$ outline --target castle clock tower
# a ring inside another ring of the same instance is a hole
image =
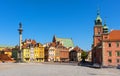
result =
[[[94,47],[101,41],[102,37],[103,30],[102,23],[102,18],[101,20],[99,9],[97,12],[97,17],[95,21],[94,31],[93,42],[94,43],[93,46]]]

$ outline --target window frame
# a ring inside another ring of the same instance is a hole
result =
[[[119,63],[120,63],[120,59],[116,59],[116,62]]]
[[[113,46],[112,45],[109,41],[108,46],[109,47]]]
[[[118,41],[117,43],[116,41],[116,47],[119,47],[120,46]]]
[[[116,52],[116,56],[119,57],[120,57],[120,51],[117,50]]]
[[[108,56],[111,57],[112,57],[112,51],[108,51]]]
[[[112,59],[108,59],[108,62],[111,63],[112,63]]]

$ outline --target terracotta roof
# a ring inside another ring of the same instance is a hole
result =
[[[22,43],[31,44],[35,45],[36,43],[36,41],[31,39],[27,40],[29,39],[27,39]]]
[[[28,45],[23,45],[22,48],[24,48],[24,49],[28,47]]]
[[[53,42],[49,44],[51,45],[49,46],[55,47],[57,45],[55,44],[57,43]]]
[[[30,40],[26,39],[22,44],[23,44],[22,47],[23,48],[27,48],[31,46],[35,47],[37,44],[35,40],[28,39]],[[42,44],[41,43],[41,45],[42,45]]]
[[[79,51],[82,52],[82,49],[77,46],[72,50],[79,52]]]
[[[34,40],[33,39],[31,43],[34,45],[36,44],[36,41]]]
[[[0,54],[0,60],[3,61],[15,61],[11,58],[6,54]]]
[[[8,52],[12,52],[12,49],[6,48],[2,51]]]
[[[77,46],[73,49],[75,50],[79,50],[81,49]]]
[[[116,40],[120,40],[120,30],[112,30],[109,34],[109,40],[112,41]]]

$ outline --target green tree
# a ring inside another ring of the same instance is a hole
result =
[[[87,52],[83,51],[81,55],[82,61],[85,62],[85,58],[86,59],[88,55]]]

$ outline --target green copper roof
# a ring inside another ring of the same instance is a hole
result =
[[[102,21],[102,20],[99,14],[96,19],[96,21],[100,20],[101,23]]]
[[[103,29],[108,29],[108,26],[107,28],[106,23],[103,27]]]
[[[64,46],[68,48],[70,47],[74,47],[74,45],[72,39],[66,38],[56,38],[56,41],[61,41],[59,42],[63,43]]]
[[[107,26],[103,26],[103,29],[108,29],[108,27]]]

